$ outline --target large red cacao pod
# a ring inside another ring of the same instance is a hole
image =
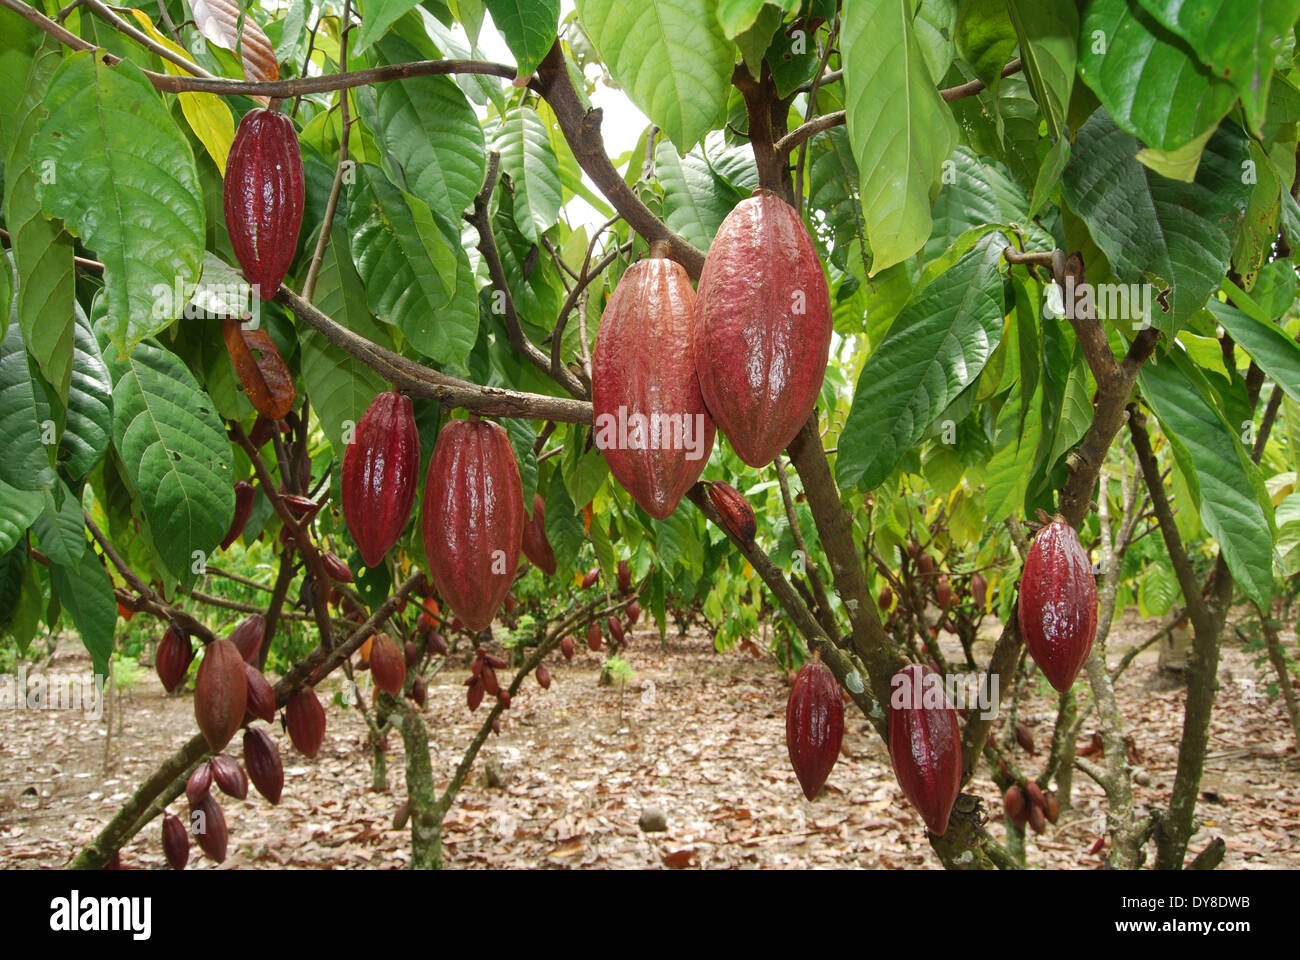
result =
[[[244,115],[233,139],[226,167],[223,196],[226,223],[234,251],[248,281],[259,285],[259,296],[266,301],[275,295],[293,260],[304,209],[304,178],[297,134],[289,117],[277,111],[255,108]]]
[[[412,510],[417,492],[420,455],[419,435],[410,398],[395,392],[384,392],[375,397],[357,425],[352,442],[346,447],[342,467],[342,506],[348,528],[367,566],[376,567],[399,538]]]
[[[247,700],[247,684],[245,664],[237,647],[230,640],[218,639],[208,644],[197,675],[194,702],[195,715],[199,727],[210,747],[215,751],[221,750],[241,726],[245,715]]]
[[[513,583],[517,569],[524,522],[523,496],[519,469],[505,430],[496,423],[474,419],[450,421],[439,433],[427,473],[422,522],[425,547],[437,592],[471,631],[481,631],[490,625]]]
[[[532,517],[527,518],[522,535],[522,549],[528,560],[549,576],[555,576],[557,569],[557,560],[546,533],[545,524],[545,504],[541,495],[534,493]]]
[[[695,295],[684,267],[664,258],[653,257],[633,264],[622,276],[603,313],[592,358],[592,397],[596,444],[601,449],[613,475],[647,513],[659,521],[667,518],[703,471],[713,446],[716,430],[702,397],[694,363]]]
[[[815,407],[828,361],[832,326],[828,286],[810,236],[794,208],[769,191],[761,190],[732,209],[713,239],[700,277],[696,314],[695,359],[704,404],[743,462],[758,468],[767,465],[792,441]]]
[[[370,653],[369,665],[377,687],[395,696],[401,693],[405,683],[406,671],[405,657],[402,650],[390,635],[382,633],[375,636]]]
[[[173,623],[168,626],[159,644],[155,659],[155,669],[167,693],[173,692],[184,681],[189,665],[193,658],[193,648],[189,637]]]
[[[722,481],[711,481],[708,486],[709,499],[720,515],[727,530],[744,544],[749,545],[753,544],[756,533],[756,517],[752,508],[745,497],[734,487]]]
[[[212,794],[208,793],[191,812],[191,829],[199,846],[210,858],[219,863],[225,861],[228,845],[228,830],[222,809]]]
[[[787,704],[786,721],[787,744],[790,760],[805,796],[811,801],[817,796],[834,766],[841,747],[843,731],[843,705],[837,681],[829,669],[817,659],[805,664],[798,673]]]
[[[286,724],[291,740],[296,748],[309,759],[316,756],[322,744],[326,725],[325,713],[313,689],[309,687],[300,687],[289,698],[286,704]]]
[[[247,481],[240,480],[234,485],[235,501],[235,512],[230,526],[220,545],[221,551],[229,548],[240,535],[245,527],[251,515],[255,492],[253,486]]]
[[[235,759],[223,753],[213,757],[211,762],[213,776],[213,780],[221,790],[229,796],[242,800],[247,797],[248,785],[248,779],[243,769]]]
[[[244,762],[249,778],[256,789],[273,805],[278,804],[281,797],[284,781],[284,775],[279,750],[275,743],[265,731],[260,728],[249,727],[245,731],[243,740]]]
[[[262,614],[254,614],[247,617],[239,623],[231,633],[228,638],[237,648],[246,663],[255,665],[265,636],[266,620]]]
[[[164,812],[162,828],[162,843],[166,859],[171,869],[182,870],[188,862],[189,850],[189,839],[183,822],[177,817],[169,813]]]
[[[889,740],[892,765],[899,783],[908,799],[919,811],[930,830],[937,835],[943,835],[947,828],[951,811],[960,791],[962,764],[960,735],[957,716],[942,690],[942,677],[926,665],[913,664],[896,673],[893,678],[889,717]]]
[[[1053,687],[1062,693],[1070,688],[1089,654],[1095,637],[1098,601],[1096,586],[1091,563],[1073,527],[1058,517],[1038,532],[1030,546],[1021,577],[1018,607],[1018,617],[1021,635],[1030,653]]]
[[[247,688],[246,709],[248,714],[255,718],[270,722],[274,719],[276,707],[276,698],[272,687],[264,675],[252,665],[245,663],[245,670]]]

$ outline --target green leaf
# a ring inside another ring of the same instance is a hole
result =
[[[80,479],[89,474],[108,448],[112,431],[112,382],[90,323],[78,305],[74,325],[74,371],[68,395],[67,415],[59,446],[59,459],[70,477]]]
[[[420,0],[367,0],[361,26],[348,53],[361,54],[383,35],[389,27],[410,10],[419,5]]]
[[[232,458],[229,440],[210,400],[178,357],[151,342],[144,342],[125,358],[114,348],[105,349],[105,357],[113,382],[113,441],[134,493],[138,496],[164,566],[183,583],[193,582],[194,551],[210,554],[224,536],[234,512]]]
[[[1147,146],[1169,151],[1186,145],[1216,126],[1238,96],[1231,85],[1211,75],[1187,52],[1185,45],[1132,0],[1090,0],[1084,11],[1080,32],[1079,75],[1098,97],[1120,128],[1141,139]]]
[[[44,503],[43,490],[20,490],[0,481],[0,555],[5,554],[18,543],[43,509]]]
[[[934,206],[933,215],[933,233],[923,249],[921,260],[923,264],[929,264],[950,249],[955,242],[970,230],[983,226],[1009,226],[1024,227],[1030,249],[1056,245],[1051,235],[1027,219],[1029,199],[1018,185],[1014,183],[999,164],[981,161],[967,148],[958,146],[950,158],[951,165],[945,175],[946,182]]]
[[[555,42],[560,11],[560,0],[484,0],[493,20],[504,38],[517,64],[519,76],[527,77],[534,73]]]
[[[80,503],[61,480],[56,486],[43,491],[43,510],[33,526],[33,532],[42,551],[53,563],[73,566],[77,565],[86,546],[86,530]]]
[[[870,490],[880,484],[924,434],[931,422],[977,378],[1001,338],[1003,327],[1002,281],[999,269],[1002,245],[996,236],[981,243],[912,296],[862,370],[839,447],[836,476],[842,488],[857,485]]]
[[[0,444],[4,449],[4,456],[0,457],[0,480],[20,490],[40,490],[53,484],[57,480],[44,442],[51,413],[43,389],[39,389],[31,370],[17,322],[9,324],[6,337],[0,343]]]
[[[1157,291],[1169,289],[1170,312],[1157,309],[1149,321],[1160,330],[1170,334],[1204,305],[1210,293],[1216,290],[1229,265],[1236,229],[1243,218],[1250,187],[1242,182],[1242,165],[1249,157],[1245,138],[1240,129],[1224,123],[1207,144],[1195,181],[1189,184],[1166,179],[1136,161],[1137,140],[1117,127],[1104,109],[1098,109],[1080,129],[1062,179],[1063,198],[1087,225],[1092,238],[1105,255],[1117,277],[1124,283],[1153,282]]]
[[[545,501],[545,515],[547,535],[557,558],[557,577],[560,582],[566,582],[572,574],[578,562],[580,550],[586,541],[583,518],[579,509],[575,507],[561,478],[554,476],[550,485]]]
[[[116,603],[110,578],[94,550],[85,550],[76,565],[56,565],[50,568],[52,582],[60,603],[69,613],[86,649],[91,656],[95,673],[107,677],[117,617]]]
[[[1201,519],[1210,535],[1217,541],[1230,570],[1247,596],[1266,607],[1272,591],[1273,546],[1271,518],[1261,501],[1267,499],[1252,463],[1241,446],[1237,434],[1209,398],[1209,390],[1195,366],[1176,350],[1161,356],[1158,362],[1145,364],[1138,378],[1142,394],[1155,412],[1185,474],[1197,482]]]
[[[514,189],[516,223],[524,237],[532,243],[539,243],[542,235],[556,223],[561,205],[561,186],[558,160],[551,146],[547,129],[536,111],[528,107],[519,106],[512,109],[506,116],[494,140],[493,149],[501,154],[501,168],[511,179]]]
[[[1138,0],[1142,7],[1164,26],[1187,42],[1195,52],[1198,59],[1232,84],[1241,98],[1251,128],[1258,132],[1264,121],[1274,63],[1290,38],[1300,11],[1300,4],[1293,0],[1266,0],[1254,3],[1241,3],[1236,0]]]
[[[42,100],[49,113],[36,136],[32,151],[32,165],[53,172],[53,179],[37,186],[46,216],[62,218],[105,265],[106,328],[114,344],[122,351],[169,326],[199,279],[203,259],[205,220],[201,189],[191,147],[146,77],[129,59],[111,68],[95,61],[91,52],[76,52],[64,59]],[[158,290],[170,292],[179,285],[183,301],[158,311]]]
[[[683,151],[689,150],[710,130],[720,126],[725,115],[733,66],[733,49],[717,20],[714,0],[652,0],[630,3],[620,0],[577,0],[577,10],[584,30],[619,85],[625,88],[630,99]]]
[[[1240,348],[1244,349],[1266,374],[1293,399],[1300,402],[1300,345],[1275,325],[1262,322],[1242,311],[1212,297],[1207,304],[1211,312]]]
[[[930,208],[940,188],[943,163],[957,144],[956,124],[947,105],[940,99],[914,37],[909,5],[895,0],[858,0],[844,9],[840,43],[843,59],[848,133],[862,178],[860,189],[867,234],[873,256],[873,274],[918,252],[932,233]]]
[[[966,0],[960,7],[954,29],[957,50],[975,71],[976,77],[982,81],[995,99],[1001,79],[1001,71],[1011,59],[1018,42],[1015,28],[1008,16],[1006,0]]]
[[[783,14],[794,14],[799,12],[801,0],[717,0],[717,18],[727,39],[733,39],[753,26],[766,5],[777,9]]]
[[[1078,47],[1079,25],[1077,12],[1073,4],[1035,0],[1007,0],[1006,7],[1018,37],[1024,73],[1034,96],[1046,120],[1048,137],[1053,141],[1059,140],[1063,132],[1075,74]]]
[[[758,18],[749,27],[733,38],[742,55],[742,59],[751,76],[756,80],[761,78],[764,57],[784,19],[784,12],[778,7],[768,4],[761,8]]]
[[[1145,617],[1163,617],[1169,612],[1179,594],[1179,586],[1172,569],[1168,563],[1162,561],[1149,564],[1143,571],[1138,590],[1138,599],[1140,614]]]
[[[1023,406],[1020,387],[1017,386],[1000,411],[994,441],[994,453],[985,470],[985,517],[989,527],[997,526],[1007,517],[1022,509],[1033,471],[1032,467],[1039,444],[1041,429],[1041,414],[1040,391],[1036,392],[1027,405],[1027,414],[1022,425],[1019,412]]]
[[[520,473],[523,492],[523,501],[526,512],[531,513],[534,495],[537,489],[538,479],[538,464],[534,447],[537,437],[536,432],[527,421],[510,418],[503,423],[513,450]]]
[[[664,191],[663,216],[669,227],[700,249],[707,249],[724,218],[743,197],[715,173],[697,148],[680,158],[671,143],[661,140],[656,147],[656,174]]]

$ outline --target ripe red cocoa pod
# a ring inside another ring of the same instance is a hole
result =
[[[417,665],[419,658],[418,648],[414,642],[408,640],[404,643],[403,648],[404,659],[407,667],[412,668]]]
[[[291,514],[302,523],[308,521],[322,508],[320,504],[308,497],[293,494],[281,493],[280,498]]]
[[[891,761],[898,781],[909,801],[918,809],[930,830],[937,835],[943,835],[947,828],[951,811],[959,794],[961,781],[961,743],[957,717],[943,692],[942,677],[928,666],[913,664],[897,672],[892,679],[889,722],[889,738]],[[934,706],[935,699],[941,699],[942,706]]]
[[[1046,810],[1046,800],[1042,790],[1035,781],[1029,780],[1026,784],[1025,791],[1028,801],[1033,805]]]
[[[502,688],[498,690],[497,697],[502,709],[509,709],[511,704],[511,697],[507,689]]]
[[[405,684],[406,666],[404,654],[393,638],[384,632],[375,636],[371,651],[369,664],[377,687],[395,696],[400,694]]]
[[[619,593],[625,596],[631,589],[631,572],[629,564],[626,560],[619,560],[617,566],[617,580]]]
[[[249,282],[259,285],[259,296],[269,301],[276,293],[293,260],[304,209],[304,176],[297,135],[290,117],[277,111],[256,108],[243,115],[229,152],[225,174],[223,196],[226,223],[235,254]]]
[[[297,689],[290,696],[286,704],[286,719],[288,731],[293,744],[305,757],[312,758],[316,756],[322,744],[326,725],[325,712],[314,690],[305,686]]]
[[[493,667],[485,663],[480,676],[480,680],[487,694],[493,696],[497,695],[500,689],[499,682]]]
[[[977,608],[982,609],[986,608],[987,594],[987,582],[981,573],[975,573],[972,577],[970,583],[970,589],[972,598]]]
[[[688,274],[679,263],[655,256],[633,264],[623,274],[602,315],[592,358],[592,399],[596,447],[600,448],[615,478],[647,513],[658,520],[665,520],[702,473],[712,449],[716,431],[701,394],[695,359],[696,297]]]
[[[244,661],[237,647],[230,640],[218,639],[208,644],[197,676],[194,700],[194,709],[199,728],[213,751],[223,749],[243,723],[247,702],[247,681]]]
[[[162,827],[162,845],[167,862],[172,869],[181,870],[187,865],[189,853],[189,838],[183,822],[177,817],[164,811]]]
[[[155,668],[159,678],[167,692],[172,692],[182,684],[193,656],[193,648],[189,638],[176,624],[170,624],[159,644],[155,659]]]
[[[1021,577],[1018,607],[1018,617],[1021,635],[1031,655],[1054,688],[1063,693],[1071,687],[1090,651],[1095,637],[1098,600],[1092,565],[1073,527],[1058,517],[1040,530],[1030,546]]]
[[[1022,722],[1017,721],[1015,729],[1015,736],[1018,743],[1026,752],[1032,755],[1036,753],[1035,746],[1032,734],[1028,727]]]
[[[205,760],[198,765],[191,774],[187,781],[186,790],[187,799],[191,807],[197,807],[203,798],[209,793],[213,777],[212,764]]]
[[[565,636],[560,643],[560,648],[562,653],[566,660],[572,660],[575,650],[575,643],[572,636]]]
[[[391,390],[376,396],[357,425],[351,442],[345,449],[341,473],[342,504],[346,524],[367,568],[378,566],[399,538],[410,516],[417,492],[420,456],[419,437],[411,399]]]
[[[936,563],[934,557],[929,554],[923,554],[917,559],[918,569],[922,575],[931,576],[936,570]]]
[[[256,665],[257,659],[264,639],[266,623],[265,617],[261,614],[254,614],[247,617],[239,623],[231,633],[228,638],[237,648],[245,662]]]
[[[539,685],[544,689],[549,689],[551,681],[550,674],[544,664],[537,667],[536,675]]]
[[[246,712],[254,718],[270,722],[274,721],[276,706],[276,699],[273,688],[263,674],[250,664],[245,664],[245,672],[247,687]]]
[[[557,560],[545,529],[545,502],[540,494],[534,493],[532,514],[526,520],[523,532],[521,547],[528,560],[549,576],[555,576],[557,569]]]
[[[936,597],[940,608],[945,610],[952,606],[955,597],[951,583],[949,579],[946,575],[941,575],[936,585]]]
[[[708,486],[709,499],[720,515],[726,529],[745,545],[753,544],[756,533],[756,518],[752,508],[744,496],[732,486],[722,481],[711,481]]]
[[[600,571],[598,566],[588,571],[584,577],[581,585],[581,589],[588,589],[595,585],[599,577]]]
[[[638,623],[642,613],[641,607],[637,601],[633,601],[627,606],[626,611],[629,627],[634,626]]]
[[[598,651],[601,645],[602,639],[601,629],[598,623],[593,621],[588,628],[586,638],[589,650],[594,651]]]
[[[431,631],[428,636],[427,643],[429,648],[439,655],[444,656],[448,653],[448,648],[445,639],[442,634],[436,631]]]
[[[1029,825],[1035,834],[1041,834],[1045,831],[1046,825],[1046,818],[1043,808],[1032,803],[1027,806],[1026,814]]]
[[[227,754],[222,753],[214,756],[211,761],[213,780],[220,789],[229,796],[242,800],[247,797],[248,785],[248,779],[239,763]]]
[[[1088,855],[1094,855],[1100,852],[1105,843],[1105,837],[1097,837],[1089,848]]]
[[[882,589],[879,595],[878,606],[883,610],[888,610],[893,602],[893,594],[890,587],[886,584]]]
[[[484,687],[481,678],[472,677],[468,685],[467,696],[468,709],[472,712],[476,710],[482,701],[484,694]]]
[[[191,812],[191,829],[196,841],[205,854],[218,863],[222,862],[226,859],[228,844],[228,830],[222,809],[210,791]]]
[[[757,468],[770,463],[794,438],[815,407],[827,365],[832,328],[828,285],[812,241],[796,210],[769,191],[760,190],[731,210],[712,241],[700,278],[696,314],[695,358],[701,393],[708,411],[744,462]]]
[[[607,621],[610,635],[614,642],[620,645],[624,643],[625,633],[623,625],[616,617],[610,616]]]
[[[472,631],[478,632],[490,625],[513,583],[518,564],[524,521],[522,485],[518,466],[505,430],[496,423],[474,419],[449,421],[441,428],[428,469],[422,519],[424,542],[433,580],[439,594]]]
[[[350,583],[354,581],[354,574],[344,561],[331,552],[325,551],[321,555],[323,565],[326,572],[333,581],[343,583]]]
[[[422,677],[418,677],[413,681],[410,695],[411,699],[418,707],[422,708],[425,706],[427,694],[425,682]]]
[[[240,480],[234,485],[235,501],[235,509],[231,524],[218,549],[227,550],[241,534],[244,529],[251,514],[254,501],[255,491],[253,486],[249,482]]]
[[[243,740],[244,762],[250,780],[259,793],[273,805],[278,804],[282,794],[284,779],[282,763],[278,747],[268,734],[260,728],[249,727],[245,731]]]
[[[834,766],[840,751],[843,733],[843,705],[838,684],[830,670],[818,659],[805,664],[798,673],[787,703],[786,720],[787,747],[791,763],[806,798],[811,801],[817,796]]]
[[[1047,792],[1045,795],[1045,805],[1044,810],[1047,821],[1052,824],[1057,824],[1060,813],[1060,806],[1058,798],[1054,792]]]
[[[1026,802],[1024,795],[1018,784],[1012,784],[1006,791],[1003,798],[1004,812],[1006,816],[1014,821],[1023,816],[1025,812]]]

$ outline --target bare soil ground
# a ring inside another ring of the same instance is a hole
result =
[[[571,664],[553,656],[550,691],[528,679],[496,738],[490,737],[444,828],[448,867],[939,868],[917,814],[904,800],[891,772],[885,745],[851,712],[842,756],[817,802],[805,802],[788,762],[784,739],[785,679],[771,661],[738,653],[716,654],[705,636],[660,639],[642,628],[628,654],[637,677],[623,688],[597,685],[601,657],[581,648]],[[135,688],[115,695],[111,744],[106,751],[106,721],[71,711],[0,710],[0,867],[60,867],[100,828],[163,758],[195,730],[190,694],[166,696],[150,668]],[[230,854],[221,868],[401,868],[408,861],[410,836],[391,824],[404,795],[401,740],[390,735],[388,792],[374,792],[365,725],[356,710],[341,706],[342,675],[323,684],[329,724],[321,755],[311,762],[296,754],[276,725],[287,773],[284,800],[273,808],[252,790],[247,801],[220,798],[230,827]],[[1198,816],[1204,824],[1192,851],[1221,835],[1227,843],[1226,868],[1300,868],[1300,762],[1280,697],[1270,701],[1263,689],[1274,679],[1231,642],[1225,651]],[[1185,692],[1153,689],[1154,648],[1142,654],[1117,682],[1118,700],[1134,736],[1138,802],[1164,806],[1173,780]],[[467,658],[458,656],[430,682],[426,714],[438,787],[444,787],[485,713],[469,714],[464,698]],[[1105,829],[1101,790],[1076,771],[1074,805],[1054,828],[1026,842],[1032,867],[1092,869],[1102,860],[1088,851]],[[1056,713],[1056,698],[1043,683],[1021,705],[1020,717],[1033,729],[1040,755],[1017,758],[1030,772],[1039,769]],[[124,867],[162,868],[160,825],[155,822],[123,849]],[[63,640],[47,672],[88,672],[88,663],[75,636]],[[1154,628],[1131,617],[1111,632],[1111,663]],[[1002,837],[999,792],[985,775],[970,788],[985,802],[993,834]],[[668,829],[643,833],[637,822],[647,806],[662,808]],[[215,866],[194,848],[190,868]],[[1096,725],[1088,722],[1077,745],[1086,746]]]

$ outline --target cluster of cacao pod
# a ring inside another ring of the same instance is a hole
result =
[[[1056,824],[1060,813],[1059,801],[1054,792],[1042,790],[1038,783],[1032,780],[1027,780],[1023,788],[1017,782],[1010,785],[1004,794],[1003,805],[1005,815],[1022,831],[1027,824],[1037,835],[1043,833],[1047,823]]]
[[[743,461],[758,468],[771,462],[794,438],[813,411],[824,379],[832,328],[828,286],[812,240],[796,211],[772,192],[761,189],[730,211],[711,243],[696,293],[684,268],[664,256],[665,248],[653,245],[650,258],[633,264],[622,276],[603,313],[592,358],[592,396],[596,439],[615,478],[652,517],[665,520],[703,471],[719,428]]]
[[[467,689],[467,704],[470,711],[476,710],[481,703],[485,695],[496,697],[503,708],[508,709],[510,705],[510,694],[499,682],[495,670],[508,668],[505,660],[488,653],[484,648],[478,647],[471,665],[471,675],[465,682]]]
[[[1036,533],[1026,556],[1020,582],[1017,617],[1021,636],[1031,656],[1055,689],[1063,693],[1071,687],[1091,650],[1096,630],[1098,599],[1092,564],[1075,531],[1062,517],[1057,516]]]

